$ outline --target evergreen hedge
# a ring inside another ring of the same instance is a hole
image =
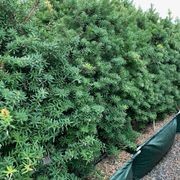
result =
[[[137,131],[144,127],[148,123],[156,120],[160,116],[176,111],[180,104],[180,93],[179,88],[180,72],[180,25],[179,21],[173,22],[170,15],[162,20],[153,8],[146,12],[135,8],[130,1],[108,0],[40,0],[32,1],[0,0],[0,111],[0,179],[74,179],[86,176],[94,166],[94,161],[103,153],[113,154],[122,149],[132,149],[136,148],[134,141],[137,136]]]

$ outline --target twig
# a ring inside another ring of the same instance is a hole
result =
[[[155,132],[156,127],[155,120],[153,120],[153,129]]]
[[[24,18],[23,22],[27,22],[31,17],[34,12],[39,4],[40,0],[35,0],[35,2],[28,15]]]

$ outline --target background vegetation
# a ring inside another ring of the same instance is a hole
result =
[[[173,22],[169,14],[166,19],[161,19],[152,7],[147,13],[136,9],[131,2],[115,0],[37,0],[33,1],[17,0],[0,0],[0,179],[63,179],[74,180],[87,175],[94,168],[94,162],[102,153],[115,154],[118,150],[127,149],[133,149],[137,146],[133,143],[137,136],[137,131],[143,128],[150,122],[154,121],[161,116],[175,111],[180,104],[180,93],[179,89],[180,75],[180,25],[179,21]]]

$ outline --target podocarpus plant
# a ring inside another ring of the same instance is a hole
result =
[[[5,25],[3,19],[1,25],[2,42],[1,57],[0,56],[2,66],[1,71],[1,82],[0,86],[1,100],[1,137],[1,152],[2,152],[0,169],[0,177],[20,179],[41,175],[41,169],[44,176],[54,179],[62,178],[66,179],[75,178],[74,176],[67,172],[73,161],[79,161],[79,165],[84,167],[94,160],[94,158],[99,156],[102,148],[102,144],[98,138],[96,130],[97,122],[101,115],[103,108],[99,105],[93,102],[93,98],[88,92],[86,84],[87,84],[79,74],[79,69],[67,61],[71,50],[71,46],[77,44],[77,39],[65,38],[61,35],[56,34],[56,31],[50,32],[48,28],[40,24],[36,25],[36,21],[31,17],[28,22],[26,18],[19,16],[19,9],[22,4],[16,4],[16,2],[4,1],[2,4],[4,12],[3,17],[8,19]],[[39,5],[40,8],[45,8],[46,4],[42,1]],[[10,16],[15,16],[12,23]],[[5,11],[7,7],[12,11]]]
[[[102,152],[115,153],[118,149],[135,148],[134,141],[137,133],[131,127],[143,127],[150,121],[156,120],[158,116],[174,110],[175,106],[179,106],[179,56],[180,52],[179,37],[179,22],[172,23],[170,17],[161,20],[152,8],[146,13],[136,9],[127,1],[106,0],[98,1],[73,0],[67,1],[49,0],[31,1],[1,0],[0,5],[0,59],[0,171],[0,179],[8,178],[21,179],[77,179],[86,175],[94,166],[94,161]]]

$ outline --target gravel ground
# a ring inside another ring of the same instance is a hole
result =
[[[154,167],[152,171],[147,174],[142,180],[180,180],[180,134],[177,134],[173,145],[171,149],[163,159]]]

